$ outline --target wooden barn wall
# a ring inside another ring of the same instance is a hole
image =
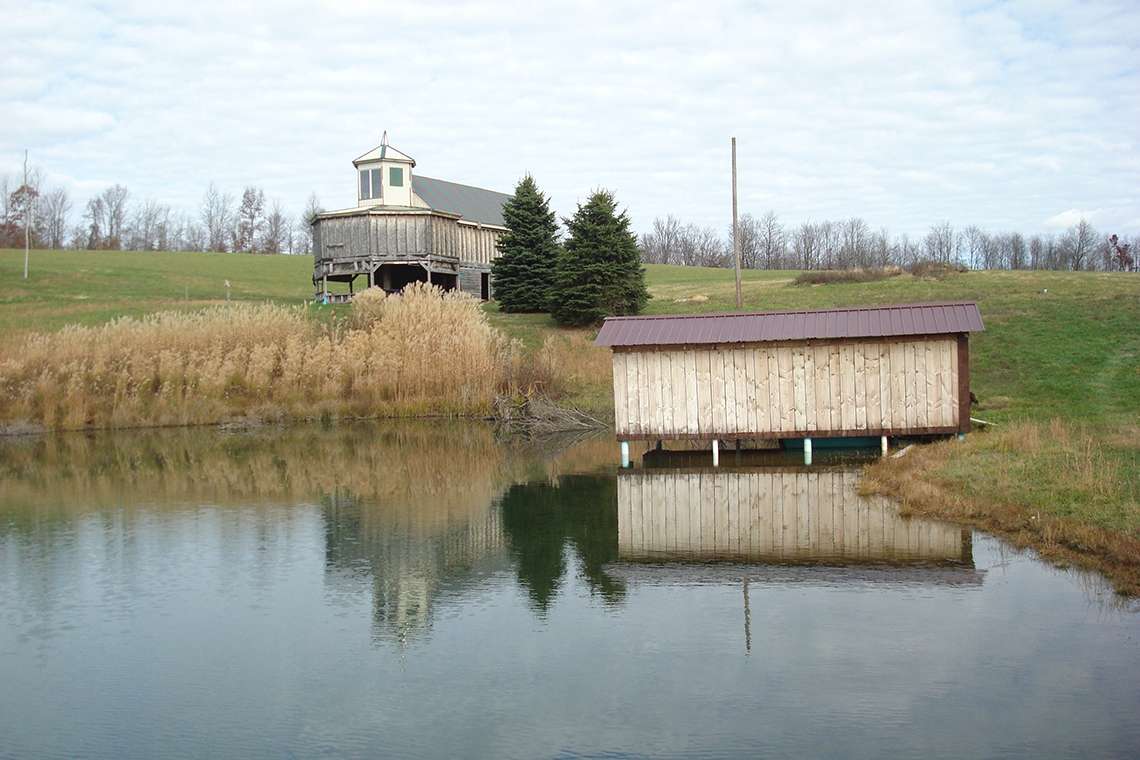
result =
[[[367,214],[323,219],[316,224],[314,253],[318,261],[322,259],[366,258],[370,256],[393,258],[433,254],[458,258],[462,261],[489,264],[498,254],[496,245],[500,232],[492,229],[459,224],[456,220],[433,215],[397,214],[385,215]]]
[[[874,434],[959,426],[958,352],[955,336],[931,339],[830,343],[776,344],[670,350],[617,351],[612,354],[616,431],[619,436],[692,437],[741,437],[745,434],[804,436],[813,434]]]
[[[857,492],[858,473],[851,471],[670,471],[623,471],[618,478],[618,556],[630,559],[664,558],[805,561],[822,557],[864,561],[960,561],[968,554],[969,545],[960,527],[934,521],[902,519],[896,507],[885,497],[860,497]]]

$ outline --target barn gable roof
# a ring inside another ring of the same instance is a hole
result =
[[[610,317],[606,319],[595,341],[596,345],[614,347],[747,343],[822,339],[865,338],[968,333],[985,329],[976,302],[942,302],[935,303],[793,311],[628,317]]]
[[[507,194],[432,178],[416,174],[412,178],[412,188],[416,195],[432,209],[458,214],[462,220],[497,226],[505,226],[502,210],[503,204],[512,197]]]

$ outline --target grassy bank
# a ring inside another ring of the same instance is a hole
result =
[[[759,310],[967,299],[979,302],[987,330],[971,338],[972,389],[979,399],[974,415],[996,423],[989,433],[974,433],[965,444],[927,446],[904,458],[888,460],[872,469],[866,485],[902,499],[906,509],[950,517],[998,532],[1060,560],[1092,566],[1111,556],[1118,570],[1107,570],[1122,588],[1137,590],[1120,567],[1140,535],[1140,507],[1137,503],[1140,430],[1140,278],[1134,274],[1043,272],[966,272],[923,277],[905,273],[881,279],[812,277],[821,284],[796,284],[798,271],[747,271],[743,283],[745,308]],[[96,327],[119,315],[143,315],[166,309],[192,310],[225,304],[225,280],[230,280],[232,300],[296,306],[311,296],[309,258],[200,254],[33,252],[31,281],[19,280],[23,252],[0,250],[0,274],[6,286],[0,304],[0,358],[12,358],[18,337],[32,330],[56,331],[73,321]],[[482,410],[490,386],[537,387],[566,403],[605,417],[612,409],[608,352],[590,346],[594,331],[558,329],[547,315],[507,315],[489,303],[480,308],[488,323],[513,341],[515,354],[496,371],[496,380],[459,407]],[[694,313],[734,309],[733,274],[725,270],[648,266],[649,313]],[[342,374],[324,376],[312,392],[284,391],[272,401],[283,409],[315,411],[331,394],[337,409],[431,410],[434,400],[394,401],[386,378],[363,407],[352,401]],[[312,342],[329,335],[330,354],[377,351],[376,345],[339,343],[353,329],[346,319],[350,311],[325,307],[294,316],[288,330]],[[438,350],[410,325],[406,358]],[[255,405],[248,390],[240,390],[238,405],[218,407],[201,418]],[[64,395],[56,401],[57,417],[80,418]],[[114,341],[112,333],[85,333],[87,341]],[[448,373],[443,359],[429,371]]]

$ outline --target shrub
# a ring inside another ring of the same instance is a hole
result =
[[[843,270],[823,270],[805,271],[798,275],[793,282],[794,285],[850,283],[863,283],[883,280],[901,274],[901,270],[895,267],[888,268],[862,268]]]

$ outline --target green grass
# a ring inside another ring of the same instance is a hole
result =
[[[312,259],[307,256],[261,256],[241,254],[141,252],[31,251],[29,280],[23,280],[23,251],[0,249],[0,281],[5,285],[0,295],[0,332],[57,329],[68,323],[98,324],[119,316],[137,316],[157,311],[193,309],[226,301],[225,280],[231,281],[230,298],[234,300],[298,303],[312,298]]]

